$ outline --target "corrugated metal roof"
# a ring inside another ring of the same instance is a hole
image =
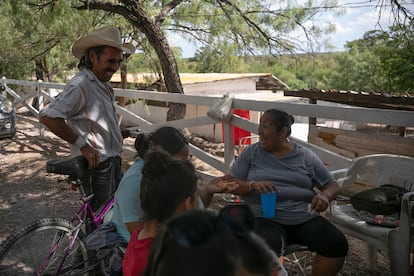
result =
[[[392,109],[407,110],[414,111],[414,95],[404,94],[405,95],[390,94],[379,92],[362,92],[339,90],[305,89],[300,90],[292,90],[284,91],[284,96],[293,96],[312,99],[339,103],[363,107],[375,108]]]

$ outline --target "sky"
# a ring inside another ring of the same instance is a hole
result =
[[[345,9],[344,15],[336,15],[333,13],[323,13],[315,20],[314,24],[322,23],[328,21],[336,25],[336,32],[330,35],[330,42],[336,47],[331,51],[343,51],[346,42],[362,38],[364,33],[371,30],[380,30],[381,28],[386,31],[393,22],[390,7],[381,10],[381,18],[379,15],[379,11],[375,6],[377,2],[376,0],[339,0],[337,5]],[[185,42],[185,40],[177,36],[169,38],[171,45],[180,47],[182,49],[184,58],[193,57],[198,47]],[[403,5],[412,12],[414,12],[414,3],[412,3]],[[325,49],[321,49],[323,52]],[[406,2],[411,2],[410,0]]]
[[[339,5],[346,7],[346,13],[340,16],[336,16],[332,14],[327,14],[327,18],[336,25],[336,32],[332,34],[331,39],[332,44],[336,45],[336,50],[340,51],[344,50],[344,46],[346,42],[362,38],[365,32],[372,30],[383,30],[387,31],[389,26],[392,25],[394,19],[391,15],[391,11],[390,7],[380,10],[375,7],[376,1],[371,1],[351,0],[346,1],[339,1]],[[414,8],[413,4],[410,8]],[[381,15],[378,13],[381,12]]]

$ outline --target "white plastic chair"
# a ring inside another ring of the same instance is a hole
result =
[[[249,135],[251,136],[247,136],[240,138],[239,142],[238,155],[240,155],[242,151],[243,151],[245,147],[249,145],[249,141],[251,145],[252,144],[256,142],[256,141],[259,137],[259,135]]]
[[[306,276],[307,274],[306,270],[311,260],[311,253],[308,248],[308,247],[298,244],[288,244],[283,253],[283,262],[286,263],[292,263],[295,267],[296,265],[299,274],[303,276]],[[301,256],[297,253],[302,252]]]
[[[368,249],[368,264],[371,269],[376,269],[376,257],[378,249],[385,253],[388,257],[390,261],[390,267],[392,275],[408,275],[410,271],[410,252],[412,251],[414,223],[413,215],[414,197],[414,158],[406,156],[386,154],[376,154],[355,158],[352,162],[349,168],[333,172],[342,190],[349,196],[358,191],[352,191],[351,185],[355,183],[363,183],[370,186],[375,187],[385,184],[393,184],[401,186],[410,191],[404,195],[400,215],[400,223],[399,227],[393,228],[389,228],[378,226],[368,224],[357,216],[351,204],[333,205],[331,211],[331,221],[346,234],[347,234],[367,243]]]

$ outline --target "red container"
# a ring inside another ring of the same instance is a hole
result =
[[[234,137],[234,145],[238,146],[240,142],[240,139],[247,136],[251,136],[251,134],[250,132],[245,130],[238,127],[233,127]],[[249,120],[250,118],[250,114],[249,110],[246,110],[234,109],[232,113],[241,117]],[[224,141],[224,135],[223,124],[222,127],[222,141]],[[244,142],[244,144],[249,144],[251,143],[250,138]]]

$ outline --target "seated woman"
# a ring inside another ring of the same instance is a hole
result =
[[[258,131],[259,137],[259,142],[245,148],[241,154],[235,161],[231,170],[232,176],[239,180],[239,188],[233,193],[240,194],[243,200],[251,206],[256,216],[256,233],[260,235],[279,256],[283,254],[284,245],[291,243],[304,245],[317,253],[314,261],[312,275],[336,275],[342,267],[348,250],[348,243],[342,232],[318,213],[326,210],[339,191],[337,183],[316,154],[289,139],[291,132],[291,126],[294,121],[293,117],[284,111],[275,109],[271,109],[264,112],[261,118]],[[274,218],[263,218],[262,211],[260,193],[267,193],[274,191],[278,192],[275,216]],[[322,192],[314,193],[314,187],[318,188]]]
[[[161,127],[150,135],[142,134],[138,135],[135,141],[135,146],[138,156],[133,164],[124,175],[115,194],[115,201],[113,210],[112,221],[115,225],[118,233],[125,239],[125,242],[129,241],[130,235],[136,228],[142,225],[145,215],[141,206],[140,195],[140,186],[142,175],[141,170],[144,165],[144,157],[150,145],[160,147],[172,156],[178,159],[188,159],[189,153],[188,144],[185,137],[177,128],[168,127]],[[215,178],[203,190],[199,190],[203,200],[204,206],[209,206],[213,193],[218,192],[226,192],[230,191],[235,187],[234,183],[229,185],[222,181],[222,178]]]
[[[142,275],[147,263],[148,254],[154,238],[156,237],[163,223],[174,215],[199,206],[197,186],[197,178],[193,165],[187,160],[174,159],[170,158],[168,154],[157,150],[148,154],[142,170],[141,190],[140,197],[142,210],[146,213],[144,223],[133,232],[123,259],[123,276]]]
[[[252,231],[254,217],[247,205],[228,205],[222,209],[218,215],[208,211],[194,210],[181,214],[168,221],[155,241],[150,253],[148,265],[144,275],[149,276],[175,275],[184,276],[190,276],[194,275],[201,276],[221,275],[232,276],[246,275],[265,276],[277,275],[281,268],[275,263],[271,252],[265,242]]]

